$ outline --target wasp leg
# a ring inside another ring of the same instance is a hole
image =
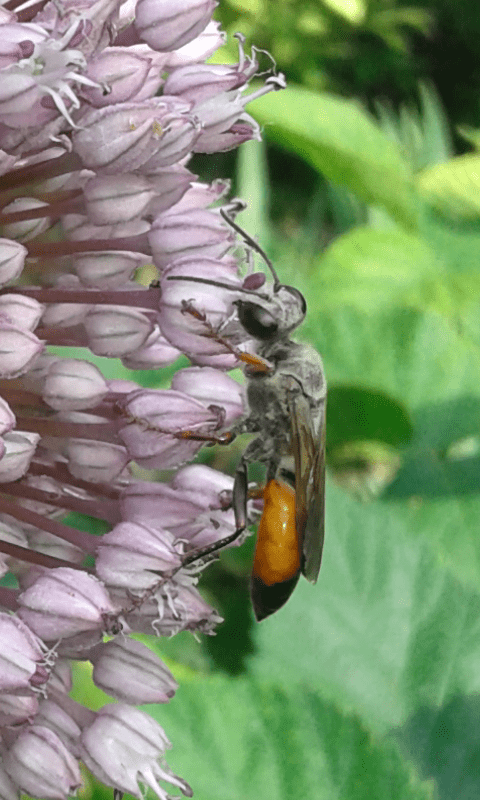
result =
[[[220,334],[209,321],[204,313],[198,310],[191,301],[183,301],[182,302],[182,313],[191,315],[205,327],[205,337],[210,338],[221,345],[239,361],[245,363],[251,372],[268,374],[274,372],[274,368],[267,360],[256,354],[241,351]]]
[[[237,469],[234,481],[233,496],[232,500],[235,518],[236,528],[233,533],[211,545],[199,549],[189,554],[184,560],[182,566],[188,566],[196,561],[216,552],[229,544],[233,543],[243,532],[247,525],[248,474],[246,461],[242,459]]]

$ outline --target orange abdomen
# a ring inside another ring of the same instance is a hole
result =
[[[264,489],[264,510],[258,527],[257,540],[253,569],[253,578],[259,578],[267,587],[291,579],[299,572],[301,564],[300,560],[299,541],[295,523],[295,492],[289,485],[272,479]]]

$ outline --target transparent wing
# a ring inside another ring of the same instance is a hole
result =
[[[309,581],[316,582],[320,568],[324,538],[325,492],[325,439],[326,403],[323,398],[313,414],[307,397],[301,394],[290,393],[288,399],[291,421],[291,437],[295,468],[296,510],[296,525],[302,544],[303,559],[302,572]]]

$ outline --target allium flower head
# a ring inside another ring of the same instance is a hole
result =
[[[201,184],[188,167],[192,154],[227,150],[260,135],[258,125],[245,111],[248,100],[284,85],[281,76],[270,75],[258,91],[248,93],[248,83],[259,71],[255,50],[248,57],[240,35],[238,65],[209,65],[205,61],[225,40],[212,16],[215,0],[38,0],[13,0],[0,9],[0,482],[0,570],[10,579],[0,587],[2,646],[0,669],[1,786],[4,797],[30,796],[63,800],[80,786],[80,760],[105,784],[140,798],[148,785],[160,798],[168,798],[161,780],[190,797],[190,786],[171,772],[163,759],[170,742],[161,727],[133,704],[169,702],[176,690],[176,681],[154,652],[128,636],[137,632],[166,637],[182,630],[211,634],[220,618],[197,591],[198,553],[235,533],[231,478],[191,461],[205,442],[225,442],[246,410],[241,386],[226,373],[250,344],[235,321],[235,301],[243,286],[256,284],[253,275],[244,283],[234,251],[234,235],[220,211],[234,214],[239,205],[226,200],[227,183]],[[120,359],[128,369],[156,370],[174,363],[183,352],[193,365],[176,373],[169,390],[145,389],[133,381],[106,380],[91,355]],[[72,660],[91,661],[95,683],[119,702],[94,713],[70,699]],[[66,523],[70,511],[104,521],[109,529],[102,539]],[[168,483],[135,480],[132,462],[147,470],[173,470]],[[134,280],[138,268],[156,266],[158,278],[148,289]],[[75,348],[76,358],[61,355],[66,347]],[[214,335],[220,327],[227,338]]]

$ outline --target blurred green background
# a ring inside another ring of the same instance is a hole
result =
[[[288,81],[288,90],[265,96],[247,108],[263,126],[264,143],[249,143],[236,152],[195,158],[190,167],[205,179],[227,176],[250,207],[238,220],[268,250],[283,281],[295,284],[306,296],[309,312],[298,336],[312,342],[323,355],[329,383],[327,527],[323,566],[315,588],[302,580],[287,606],[261,624],[254,623],[247,592],[254,537],[237,552],[230,551],[204,575],[203,591],[226,619],[215,637],[194,638],[186,634],[153,644],[179,679],[180,689],[170,705],[148,709],[164,727],[174,746],[167,761],[193,786],[197,800],[297,800],[371,800],[404,799],[479,800],[480,788],[480,154],[480,7],[477,0],[274,0],[222,0],[215,14],[230,34],[242,31],[250,43],[271,52]],[[239,453],[234,447],[215,454],[211,449],[201,458],[220,468],[233,470]],[[102,702],[83,672],[79,682],[93,704]],[[237,60],[234,39],[214,59]],[[167,386],[171,371],[158,378]]]

